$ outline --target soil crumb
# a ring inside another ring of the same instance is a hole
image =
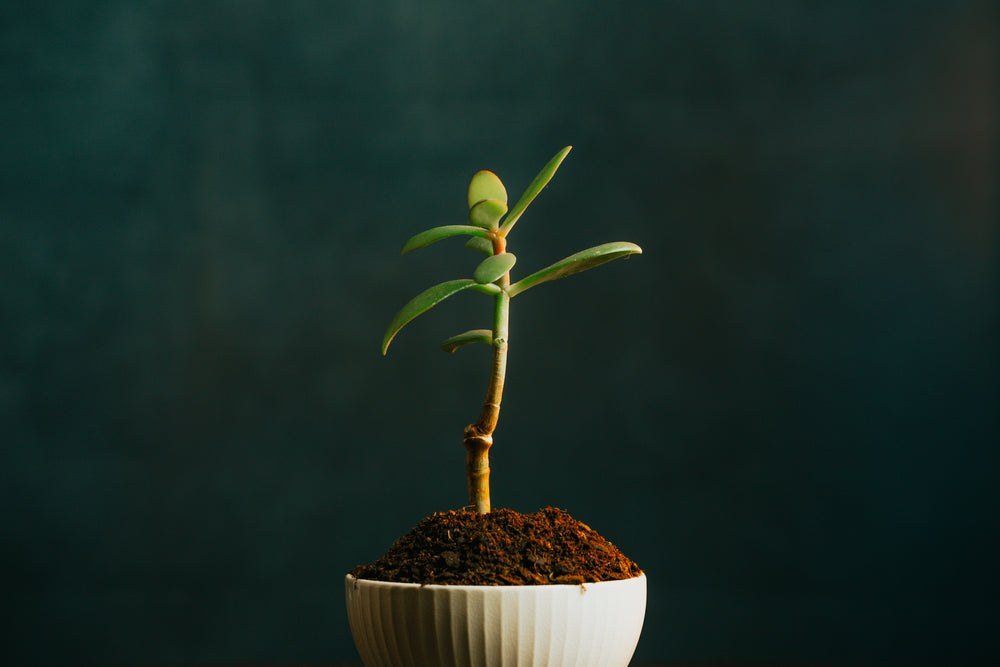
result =
[[[360,579],[424,584],[473,585],[521,585],[576,584],[633,578],[643,573],[638,566],[592,529],[559,509],[548,507],[531,514],[524,514],[508,509],[497,509],[483,515],[471,510],[440,512],[426,518],[393,545],[386,554],[374,563],[353,568],[350,573]]]

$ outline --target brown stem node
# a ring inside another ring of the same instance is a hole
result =
[[[490,511],[489,477],[490,473],[488,451],[493,442],[490,434],[483,433],[475,423],[465,428],[464,443],[467,453],[466,471],[468,483],[470,504],[475,507],[477,512],[484,514]]]

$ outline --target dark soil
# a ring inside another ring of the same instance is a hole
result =
[[[523,514],[507,509],[494,510],[486,514],[465,510],[437,513],[425,519],[393,545],[385,555],[374,563],[354,568],[350,573],[359,579],[426,584],[491,585],[576,584],[633,578],[643,573],[638,566],[592,529],[558,509],[548,507],[531,514]]]

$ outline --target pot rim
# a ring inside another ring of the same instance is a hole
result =
[[[360,579],[349,573],[345,577],[346,583],[357,582],[365,585],[378,586],[436,590],[440,589],[453,591],[460,590],[480,591],[501,590],[509,591],[516,590],[534,590],[538,591],[549,590],[578,588],[582,587],[586,589],[593,586],[600,586],[630,583],[647,579],[644,571],[637,576],[624,579],[606,580],[595,582],[586,582],[579,584],[540,584],[518,585],[478,585],[424,584],[405,582],[391,582],[372,579]]]

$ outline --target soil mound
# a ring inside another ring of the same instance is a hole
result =
[[[354,568],[350,573],[360,579],[410,583],[464,585],[521,585],[576,584],[633,578],[643,573],[638,566],[592,529],[559,509],[548,507],[531,514],[523,514],[507,509],[498,509],[482,515],[470,510],[441,512],[426,518],[393,545],[385,555],[374,563]]]

